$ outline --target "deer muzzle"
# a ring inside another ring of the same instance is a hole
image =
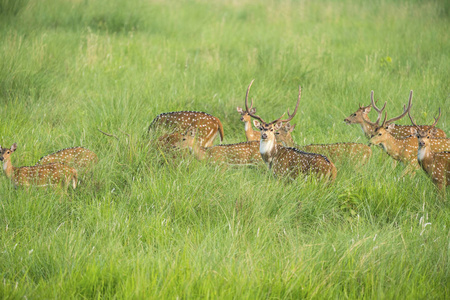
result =
[[[262,133],[261,135],[261,139],[265,139],[263,140],[267,139],[267,134],[266,133]]]

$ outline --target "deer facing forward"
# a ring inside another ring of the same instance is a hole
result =
[[[303,152],[295,148],[284,147],[276,143],[275,134],[283,125],[291,120],[297,112],[301,96],[301,88],[299,88],[299,94],[295,110],[292,115],[288,114],[289,118],[285,120],[281,119],[283,116],[276,120],[269,123],[265,122],[261,117],[251,113],[248,107],[248,96],[252,81],[247,90],[245,101],[246,108],[249,114],[257,120],[253,120],[255,127],[259,129],[261,133],[260,146],[260,153],[264,162],[273,173],[277,176],[283,177],[287,176],[293,179],[297,178],[300,174],[307,175],[313,174],[320,178],[330,179],[332,181],[336,180],[337,170],[333,163],[325,156],[319,154]]]
[[[73,168],[60,163],[52,163],[45,165],[38,165],[26,167],[14,167],[11,161],[11,154],[14,153],[17,148],[17,144],[15,143],[9,148],[2,148],[0,145],[0,159],[3,163],[3,169],[7,177],[13,182],[14,186],[36,186],[40,187],[53,186],[60,186],[67,190],[68,186],[72,183],[72,187],[75,189],[77,185],[77,171]]]

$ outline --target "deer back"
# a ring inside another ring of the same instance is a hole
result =
[[[211,146],[218,133],[220,137],[221,142],[224,136],[223,127],[219,119],[209,114],[203,112],[189,111],[180,111],[178,112],[170,112],[161,114],[156,117],[155,118],[150,125],[148,131],[152,129],[161,128],[171,132],[183,132],[191,128],[197,128],[198,142],[200,146]]]
[[[450,151],[450,139],[448,138],[430,138],[430,146],[432,151],[435,152],[443,152]]]
[[[98,162],[98,158],[96,154],[92,151],[83,147],[73,147],[60,150],[54,153],[46,155],[39,159],[36,165],[43,165],[53,163],[62,163],[75,168],[79,170],[85,170],[90,168]]]
[[[313,174],[320,178],[325,178],[334,181],[337,174],[337,170],[334,164],[325,156],[320,154],[304,152],[295,148],[285,147],[276,145],[277,149],[271,163],[274,174],[281,177],[288,176],[294,179],[300,175],[300,174],[307,175]]]
[[[394,137],[399,138],[406,138],[411,135],[411,130],[416,126],[410,125],[402,125],[392,124],[395,125],[389,128],[386,128]],[[436,128],[432,128],[432,126],[428,125],[420,125],[416,127],[418,127],[422,130],[427,131],[431,129],[434,129],[429,133],[431,133],[431,137],[436,138],[446,138],[446,134],[445,133],[442,129]]]
[[[216,162],[222,162],[227,164],[240,165],[245,165],[249,164],[253,165],[262,162],[261,154],[259,150],[260,142],[258,141],[249,141],[245,142],[233,144],[218,145],[204,149],[210,159]]]

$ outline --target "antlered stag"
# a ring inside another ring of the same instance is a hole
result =
[[[362,106],[354,113],[347,117],[344,121],[348,124],[360,124],[365,136],[369,139],[375,134],[375,130],[379,127],[379,122],[382,118],[382,114],[386,106],[386,101],[381,109],[377,107],[374,98],[374,93],[375,92],[371,91],[371,104],[368,106]],[[393,122],[398,120],[404,117],[411,107],[412,103],[413,92],[411,89],[409,98],[408,107],[404,109],[404,112],[398,116],[387,121],[385,129],[393,136],[397,138],[405,138],[411,135],[411,125],[404,125],[392,124]],[[433,137],[447,137],[444,131],[435,127],[431,133]],[[376,122],[371,122],[368,116],[368,114],[373,106],[378,115]],[[426,131],[430,126],[423,125],[418,126]]]
[[[311,174],[334,181],[337,175],[337,171],[334,165],[326,156],[318,154],[304,152],[294,148],[285,147],[277,144],[275,137],[275,132],[281,128],[283,124],[289,122],[294,117],[297,112],[301,96],[301,87],[299,87],[299,93],[297,103],[294,111],[292,115],[288,113],[288,119],[282,120],[282,116],[274,121],[267,123],[259,116],[249,112],[250,116],[257,120],[253,120],[255,127],[259,129],[261,133],[260,146],[260,153],[263,160],[269,168],[277,176],[287,176],[293,179],[297,178],[300,174],[307,175]],[[248,112],[248,96],[253,80],[248,87],[245,100],[246,108]]]

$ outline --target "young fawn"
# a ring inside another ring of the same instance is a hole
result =
[[[369,146],[359,143],[344,143],[322,144],[313,144],[300,146],[295,144],[291,134],[295,126],[288,123],[276,132],[275,136],[277,142],[282,143],[283,146],[288,147],[294,147],[300,150],[325,155],[335,163],[351,159],[357,159],[360,164],[365,164],[372,155],[372,151]]]
[[[382,117],[382,113],[386,106],[386,101],[381,109],[377,107],[374,98],[374,93],[375,92],[371,91],[371,104],[368,106],[362,106],[354,113],[347,117],[344,121],[348,124],[360,124],[361,128],[368,139],[375,135],[375,131],[379,126],[379,122]],[[408,108],[404,109],[404,112],[398,116],[387,121],[386,124],[391,126],[385,128],[392,135],[396,138],[405,138],[411,135],[411,125],[402,125],[392,124],[391,123],[404,117],[411,107],[412,101],[413,91],[411,90],[408,104]],[[433,128],[432,133],[433,137],[447,137],[444,131],[437,128]],[[368,115],[372,107],[378,114],[377,119],[375,123],[371,122]],[[428,130],[430,126],[424,125],[418,126],[424,130]]]
[[[61,185],[66,191],[71,182],[74,189],[77,187],[77,171],[73,168],[60,163],[52,163],[44,165],[39,165],[23,167],[14,167],[11,161],[11,154],[17,149],[17,145],[15,142],[9,149],[0,147],[0,161],[3,161],[3,169],[7,177],[13,182],[14,186],[30,186],[32,185],[40,187]]]
[[[62,163],[69,166],[73,167],[79,171],[86,171],[90,169],[94,165],[98,162],[98,158],[96,154],[92,151],[83,147],[74,147],[63,149],[51,154],[49,154],[40,158],[36,165],[43,165],[53,163]]]
[[[207,159],[216,163],[223,163],[231,165],[255,165],[263,161],[259,152],[259,141],[250,141],[233,144],[222,144],[209,147],[203,147],[196,143],[196,129],[191,129],[184,133],[182,138],[177,145],[180,148],[189,148],[198,160],[202,160]]]
[[[178,112],[173,112],[163,113],[159,115],[153,120],[148,129],[148,133],[153,129],[162,129],[170,132],[168,133],[180,132],[184,132],[189,128],[198,128],[198,138],[197,141],[200,146],[208,147],[212,145],[218,133],[220,136],[220,140],[223,141],[224,135],[223,126],[219,119],[209,114],[203,112],[187,111],[180,111]]]
[[[439,114],[435,121],[428,130],[424,130],[420,127],[416,125],[410,114],[409,115],[411,122],[415,128],[418,141],[418,148],[417,159],[419,164],[422,168],[429,176],[435,185],[441,190],[445,190],[446,186],[450,185],[450,148],[445,151],[433,151],[431,144],[432,139],[431,137],[431,133],[434,127],[437,123],[440,117],[441,113],[439,108]]]
[[[265,122],[261,117],[250,112],[248,108],[248,96],[252,81],[247,90],[245,101],[246,108],[252,118],[256,118],[253,121],[255,127],[259,129],[261,133],[260,146],[259,150],[263,160],[269,168],[277,176],[281,177],[286,176],[293,179],[297,178],[300,174],[307,175],[313,174],[320,178],[321,177],[334,181],[337,174],[337,170],[333,163],[325,156],[318,154],[304,152],[294,148],[290,148],[282,146],[276,143],[275,136],[275,132],[281,128],[283,124],[289,122],[294,117],[297,112],[301,96],[301,88],[299,88],[299,94],[295,110],[292,115],[288,113],[288,119],[284,120],[281,119],[283,116],[269,123]]]

